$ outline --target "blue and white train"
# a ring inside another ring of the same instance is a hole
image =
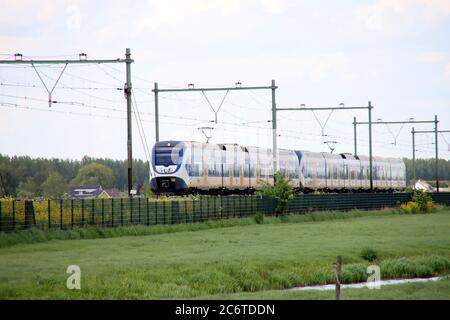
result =
[[[185,141],[162,141],[156,143],[152,150],[152,162],[150,176],[150,183],[152,191],[157,194],[220,193],[251,193],[258,189],[263,183],[273,184],[274,178],[274,163],[271,149],[246,146],[240,146],[236,144],[213,144]],[[278,149],[278,169],[290,182],[291,186],[300,191],[307,192],[316,190],[335,191],[360,191],[369,190],[370,186],[369,175],[369,158],[365,156],[355,156],[348,154],[332,154],[328,153]],[[389,191],[405,189],[406,185],[406,170],[402,159],[373,157],[373,187],[377,190]]]

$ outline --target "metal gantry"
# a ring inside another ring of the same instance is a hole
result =
[[[437,147],[438,143],[438,118],[436,114],[434,120],[417,120],[395,121],[375,121],[371,123],[371,125],[382,124],[427,124],[431,123],[435,124],[435,130],[430,132],[435,132],[436,148],[436,186],[436,191],[439,192],[439,182],[438,159],[438,151]],[[353,122],[354,128],[354,140],[355,156],[357,152],[357,131],[356,126],[360,124],[364,125],[369,123],[367,122],[357,122],[355,117]],[[413,157],[415,157],[415,147],[413,146]],[[413,139],[413,143],[414,145],[414,137]]]
[[[437,127],[435,127],[435,130],[426,130],[418,131],[413,127],[411,132],[412,136],[412,145],[413,167],[413,180],[415,183],[416,179],[416,168],[415,164],[416,156],[416,152],[415,135],[418,134],[424,134],[435,133],[435,148],[436,162],[435,166],[436,174],[436,191],[439,192],[439,178],[438,173],[439,175],[438,162],[438,134],[441,133],[450,133],[450,130],[437,130]]]
[[[132,132],[131,113],[132,105],[131,96],[132,92],[131,73],[131,65],[134,61],[131,57],[131,53],[129,48],[126,48],[125,59],[87,59],[87,55],[85,53],[81,53],[78,60],[74,59],[49,60],[23,59],[23,55],[17,53],[14,60],[0,60],[0,64],[27,64],[31,65],[46,89],[48,94],[49,107],[52,107],[52,94],[55,88],[66,68],[70,64],[99,64],[122,63],[126,63],[126,81],[124,87],[125,96],[127,101],[127,147],[128,169],[128,196],[132,188]],[[39,65],[59,64],[63,64],[64,67],[52,88],[50,91],[34,65]]]
[[[275,84],[275,80],[272,80],[270,86],[248,86],[244,87],[240,82],[237,82],[235,87],[219,87],[199,88],[195,88],[193,84],[189,84],[188,88],[179,88],[159,89],[158,83],[154,83],[154,89],[153,89],[155,101],[155,139],[157,143],[159,140],[159,107],[158,94],[161,92],[201,92],[205,95],[204,92],[209,91],[225,91],[227,92],[237,90],[271,90],[272,96],[272,118],[273,140],[273,147],[274,167],[275,170],[276,166],[276,152],[277,148],[276,133],[276,116],[275,111],[276,107],[275,96],[275,90],[278,88]],[[226,94],[218,109],[215,110],[206,96],[205,97],[208,103],[213,110],[215,114],[215,123],[217,123],[217,114],[220,108],[223,103],[226,96]]]
[[[368,122],[366,122],[369,126],[369,169],[370,189],[373,190],[373,165],[372,142],[372,111],[373,107],[371,101],[369,101],[367,106],[351,107],[340,106],[338,107],[313,107],[305,108],[307,107],[291,108],[279,108],[273,107],[273,123],[277,124],[276,123],[276,111],[307,111],[328,110],[332,110],[330,111],[339,110],[368,110]],[[276,124],[275,126],[275,138],[276,140]],[[356,152],[354,156],[357,156]],[[356,135],[356,128],[355,133]]]

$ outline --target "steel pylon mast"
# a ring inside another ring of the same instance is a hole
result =
[[[24,59],[22,54],[18,53],[14,54],[14,60],[0,60],[0,64],[26,64],[31,65],[46,89],[48,94],[49,107],[52,107],[52,94],[64,72],[69,64],[100,64],[121,63],[125,63],[126,67],[126,80],[124,87],[125,97],[127,101],[127,145],[128,179],[128,195],[131,196],[130,192],[132,188],[132,127],[131,116],[132,104],[131,97],[132,93],[131,72],[131,65],[134,61],[131,57],[131,53],[129,48],[126,48],[125,59],[87,59],[87,55],[84,53],[79,54],[79,59],[62,59],[58,60],[38,59]],[[58,78],[51,89],[49,89],[36,68],[36,65],[43,65],[43,64],[47,65],[52,64],[60,64],[64,66]]]
[[[189,84],[188,88],[159,89],[158,83],[154,83],[154,89],[153,89],[155,100],[155,138],[157,143],[159,140],[159,102],[158,98],[160,92],[193,92],[197,91],[203,93],[209,91],[226,91],[227,95],[229,91],[250,90],[271,90],[272,106],[272,128],[273,144],[272,148],[273,158],[273,164],[274,172],[277,171],[277,137],[276,114],[276,109],[275,90],[278,88],[275,84],[275,80],[272,80],[270,86],[244,86],[239,82],[237,82],[235,87],[217,87],[199,88],[195,88],[193,84]],[[213,110],[215,114],[215,121],[217,124],[217,115],[223,102],[226,97],[225,95],[219,107],[215,110],[206,96],[205,97],[208,103]]]
[[[438,175],[439,177],[438,168],[438,151],[437,147],[438,139],[438,120],[437,115],[435,115],[435,119],[427,121],[428,120],[417,120],[395,121],[374,121],[369,125],[386,124],[420,124],[431,123],[435,124],[435,130],[431,132],[435,132],[436,146],[436,174],[437,192],[439,192],[439,180]],[[354,138],[355,154],[356,156],[357,148],[357,141],[356,136],[357,130],[355,126],[363,124],[361,125],[370,124],[367,122],[357,122],[355,117],[353,122],[354,128]]]
[[[372,142],[372,111],[373,107],[371,101],[369,101],[367,106],[346,107],[342,104],[338,107],[310,107],[288,108],[274,108],[275,118],[276,123],[276,111],[307,111],[328,110],[334,111],[337,110],[368,110],[368,120],[367,124],[369,124],[369,171],[370,189],[373,190],[373,165]],[[323,126],[322,129],[323,131]],[[355,119],[356,122],[356,118]]]

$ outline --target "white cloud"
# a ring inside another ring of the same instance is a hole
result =
[[[425,51],[427,52],[423,52],[418,55],[418,61],[425,63],[433,64],[436,63],[440,63],[446,60],[450,55],[449,53],[442,51]]]
[[[450,76],[450,62],[448,63],[447,64],[445,70],[447,75]]]
[[[312,82],[318,82],[331,79],[342,84],[350,84],[355,77],[352,71],[350,57],[341,52],[334,52],[311,55],[298,55],[287,53],[283,53],[263,54],[252,57],[225,59],[213,59],[202,62],[202,68],[198,71],[198,65],[194,64],[191,65],[170,63],[166,65],[162,65],[154,71],[155,76],[163,80],[177,79],[184,82],[191,81],[197,82],[207,78],[211,82],[223,83],[223,79],[235,80],[258,81],[262,79],[282,79],[285,81],[306,80]],[[213,74],[210,70],[214,70]]]
[[[359,6],[356,10],[356,14],[357,20],[365,26],[368,30],[375,31],[388,31],[386,32],[402,31],[423,23],[430,24],[436,23],[450,16],[450,1],[446,0],[379,0],[372,4],[364,5]]]
[[[35,1],[19,0],[9,1],[7,4],[3,3],[0,12],[0,26],[13,27],[17,28],[37,22],[43,22],[48,21],[54,18],[58,15],[62,2],[57,2],[50,0]]]
[[[166,0],[162,1],[154,0],[150,0],[148,3],[153,12],[151,16],[141,19],[141,27],[155,29],[164,25],[173,25],[178,23],[188,17],[204,13],[218,13],[224,15],[230,15],[238,12],[244,10],[256,11],[261,9],[270,14],[280,14],[286,9],[286,0],[252,0],[248,1],[232,0]]]

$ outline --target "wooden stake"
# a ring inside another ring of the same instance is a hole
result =
[[[340,300],[340,296],[341,274],[341,270],[342,258],[341,256],[337,256],[336,258],[335,269],[336,280],[335,293],[335,298],[336,300]]]

